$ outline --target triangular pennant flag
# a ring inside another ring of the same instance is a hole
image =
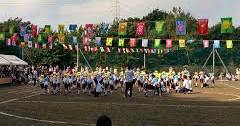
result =
[[[62,44],[65,51],[66,50],[69,48],[64,44]]]
[[[160,48],[160,44],[161,40],[159,39],[155,39],[154,44],[154,48]]]
[[[158,35],[165,33],[164,32],[165,26],[165,22],[163,21],[158,21],[160,22],[155,22],[155,34]]]
[[[157,54],[161,54],[161,52],[159,48],[157,51]]]
[[[126,53],[126,49],[124,48],[122,49],[123,53]]]
[[[11,39],[10,38],[6,38],[6,44],[7,46],[11,46]]]
[[[12,46],[16,46],[16,38],[17,40],[16,35],[14,35],[11,37],[12,45]]]
[[[46,43],[43,43],[42,45],[42,49],[46,49]]]
[[[229,49],[233,48],[233,44],[232,40],[226,40],[226,45],[228,49]]]
[[[201,35],[207,35],[208,33],[208,19],[198,19],[198,34]]]
[[[167,39],[166,42],[166,48],[172,48],[172,39]]]
[[[126,35],[127,31],[127,22],[123,22],[119,23],[118,35]]]
[[[185,48],[186,47],[186,43],[185,40],[181,39],[179,41],[179,47],[181,48]]]
[[[121,53],[121,48],[118,48],[118,53]]]
[[[112,46],[112,44],[113,38],[107,38],[106,42],[106,46]]]
[[[142,39],[142,47],[148,47],[148,39]]]
[[[83,45],[89,45],[89,41],[90,43],[89,38],[88,36],[84,36],[83,39]]]
[[[205,48],[209,48],[209,40],[203,40],[203,47]]]
[[[176,22],[176,35],[185,35],[186,33],[186,21],[181,19],[177,19]]]
[[[107,53],[110,53],[111,51],[109,47],[107,47],[106,50]]]
[[[28,47],[31,48],[32,48],[32,41],[28,41]]]
[[[216,49],[220,48],[220,40],[214,40],[214,48]]]
[[[130,52],[133,53],[135,52],[133,48],[130,48]]]
[[[39,48],[39,43],[37,42],[35,42],[35,47],[36,49]]]
[[[32,25],[32,35],[35,39],[37,36],[37,25]]]
[[[104,52],[104,48],[102,47],[100,47],[100,51],[103,52]]]
[[[137,44],[136,39],[137,38],[131,38],[130,41],[130,47],[133,48],[131,47],[136,47],[136,42]]]
[[[102,45],[101,42],[101,37],[95,37],[95,43],[97,47],[100,47]]]
[[[88,47],[86,46],[84,46],[84,51],[87,52],[88,51]]]
[[[119,42],[118,45],[119,47],[123,47],[124,45],[124,38],[119,38]]]
[[[75,50],[78,51],[79,47],[78,49],[78,44],[75,45]]]
[[[229,18],[221,18],[221,33],[233,33],[232,19],[232,17],[227,17]]]
[[[51,42],[49,43],[48,44],[50,51],[53,47],[53,43]]]
[[[73,50],[72,45],[70,43],[68,46],[69,50]]]
[[[97,52],[98,51],[98,47],[96,46],[94,46],[93,49],[94,52]]]

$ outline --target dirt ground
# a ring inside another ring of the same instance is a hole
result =
[[[82,126],[95,125],[97,117],[104,114],[110,116],[114,126],[240,126],[240,82],[218,81],[213,88],[206,88],[202,89],[199,87],[194,87],[194,94],[177,94],[173,92],[169,94],[164,94],[162,97],[150,95],[149,97],[145,97],[143,93],[138,93],[135,87],[132,98],[123,98],[123,95],[119,89],[109,96],[96,98],[88,94],[83,94],[77,95],[76,91],[72,91],[69,95],[66,96],[60,93],[56,95],[49,94],[43,95],[39,95],[39,87],[34,87],[29,85],[21,86],[0,86],[0,125],[3,126],[78,126],[76,125]]]

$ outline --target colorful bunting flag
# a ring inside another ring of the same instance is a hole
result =
[[[172,48],[172,39],[167,39],[166,42],[166,48]]]
[[[208,19],[198,19],[198,34],[201,35],[207,35],[208,33]]]
[[[205,48],[209,48],[209,40],[203,40],[203,47]]]
[[[154,48],[160,48],[160,44],[161,40],[159,39],[155,39],[154,44]]]
[[[91,36],[93,33],[93,24],[86,24],[85,28],[86,26],[86,35]]]
[[[179,35],[185,35],[186,33],[186,21],[181,19],[177,19],[176,22],[176,34]]]
[[[215,49],[221,48],[220,47],[220,40],[214,40],[214,45],[213,45]]]
[[[102,47],[100,47],[100,51],[103,52],[104,52],[104,48]]]
[[[113,38],[107,38],[106,42],[106,46],[112,46],[112,44]]]
[[[78,51],[79,47],[78,49],[78,44],[75,45],[75,50]]]
[[[37,42],[35,42],[35,47],[36,49],[39,48],[39,43]]]
[[[127,22],[120,22],[119,24],[118,35],[126,35],[127,33]]]
[[[64,44],[62,44],[65,51],[66,50],[69,48]]]
[[[21,26],[20,29],[20,36],[24,36],[26,33],[27,28],[25,26]]]
[[[29,36],[30,35],[26,34],[24,36],[24,42],[28,42],[29,40]]]
[[[71,44],[68,45],[69,50],[71,50],[72,52],[73,49]]]
[[[28,47],[31,48],[32,48],[32,41],[28,41]]]
[[[45,25],[45,34],[48,35],[50,34],[51,26],[52,25]]]
[[[50,42],[48,44],[50,51],[53,47],[53,44],[54,43]]]
[[[233,48],[233,44],[232,40],[226,40],[226,45],[228,49],[229,49]]]
[[[6,44],[7,46],[11,46],[11,39],[10,38],[6,38]]]
[[[37,36],[37,25],[32,25],[32,35],[35,39]]]
[[[42,43],[42,49],[46,49],[46,43]]]
[[[140,36],[144,35],[145,31],[145,24],[147,23],[143,22],[136,22],[136,36]]]
[[[179,41],[179,47],[181,48],[185,48],[186,47],[186,43],[185,40],[181,39]]]
[[[70,24],[69,27],[70,32],[71,31],[75,31],[77,27],[77,25],[75,24]]]
[[[0,41],[4,41],[5,37],[5,32],[0,32]]]
[[[118,45],[119,47],[123,47],[124,45],[124,40],[125,42],[124,38],[119,38],[119,41]]]
[[[78,37],[74,36],[72,38],[72,44],[75,45],[77,44],[77,38]]]
[[[160,22],[155,22],[155,34],[158,35],[163,34],[165,27],[165,22],[163,21],[158,21]]]
[[[97,47],[100,47],[102,45],[101,42],[101,37],[95,37],[95,43]]]
[[[107,53],[110,53],[111,51],[109,47],[107,47],[106,50]]]
[[[14,31],[14,25],[10,25],[9,28],[9,34],[12,35],[13,35]]]
[[[14,35],[11,37],[12,45],[12,46],[16,46],[16,35]]]
[[[104,23],[103,25],[102,23],[101,33],[103,34],[107,34],[109,26],[109,24],[108,23]]]
[[[88,36],[84,36],[83,39],[83,44],[84,46],[89,45],[90,40]]]
[[[59,24],[58,27],[58,32],[59,36],[64,36],[64,31],[65,25],[63,24]]]
[[[227,17],[229,18],[221,18],[221,33],[233,33],[232,19],[232,17]]]
[[[142,39],[142,47],[148,47],[148,39]]]
[[[131,47],[136,47],[136,42],[137,44],[136,39],[137,38],[131,38],[130,41],[130,47],[133,48]]]

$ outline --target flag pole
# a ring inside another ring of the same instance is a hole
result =
[[[215,72],[215,52],[214,43],[213,46],[213,70],[212,71],[214,75]]]
[[[146,53],[144,51],[144,69],[146,69]]]
[[[77,50],[77,69],[79,66],[79,47]]]

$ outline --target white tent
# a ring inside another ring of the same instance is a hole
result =
[[[13,55],[4,55],[0,54],[0,58],[3,59],[4,59],[10,63],[7,64],[3,64],[6,65],[28,65],[28,63]]]
[[[0,65],[9,65],[11,63],[5,59],[1,57],[0,58]]]

